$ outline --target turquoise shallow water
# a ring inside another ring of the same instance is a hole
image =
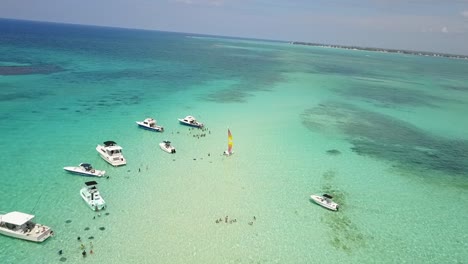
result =
[[[464,263],[468,257],[467,217],[468,193],[468,121],[464,116],[468,111],[467,61],[294,46],[282,43],[230,39],[157,32],[0,20],[0,28],[4,40],[0,44],[0,102],[1,162],[0,210],[35,213],[38,221],[52,227],[57,235],[40,245],[0,236],[0,259],[6,263],[48,263],[63,262],[119,263]],[[87,179],[68,174],[61,168],[87,161],[108,172],[109,179],[96,179],[109,208],[99,216],[88,208],[77,193]],[[96,144],[112,139],[122,146],[128,162],[126,167],[113,168],[102,160],[95,150]],[[343,209],[338,213],[327,211],[310,202],[309,194],[331,192]],[[135,122],[150,116],[166,128],[164,133],[152,133],[137,128]],[[177,118],[192,114],[207,125],[208,131],[192,130],[177,123]],[[235,154],[228,158],[221,156],[227,145],[227,127],[233,132]],[[158,142],[169,139],[178,150],[174,156],[159,150]],[[78,235],[89,251],[91,241],[95,253],[82,259]],[[216,223],[227,216],[228,222]]]

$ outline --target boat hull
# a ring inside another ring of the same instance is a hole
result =
[[[36,224],[36,225],[31,231],[24,233],[20,233],[15,231],[0,227],[0,234],[11,237],[39,243],[44,241],[48,238],[52,236],[52,231],[49,227],[38,224]]]
[[[103,159],[110,164],[115,167],[120,166],[126,165],[126,160],[123,156],[119,156],[111,157],[113,156],[108,156],[103,149],[105,147],[98,145],[96,148],[96,150],[100,155],[102,159]]]
[[[182,119],[178,119],[181,124],[192,127],[201,128],[204,126],[203,124],[199,123],[192,123],[185,121]]]
[[[164,130],[164,128],[160,126],[151,127],[146,125],[141,122],[136,122],[138,125],[138,127],[143,129],[155,132],[163,132]]]
[[[310,198],[317,204],[325,208],[333,211],[337,211],[339,207],[337,203],[334,202],[317,195],[311,195],[311,197]]]
[[[230,156],[234,154],[234,153],[233,151],[229,152],[227,149],[226,151],[224,151],[223,155],[228,156]]]
[[[162,150],[166,152],[171,154],[175,154],[176,152],[175,148],[171,146],[170,148],[166,148],[166,147],[165,143],[160,143],[159,145]]]
[[[105,175],[105,171],[97,170],[96,169],[94,173],[90,172],[88,172],[83,170],[79,167],[64,167],[64,170],[70,173],[82,176],[91,177],[101,177]]]
[[[106,207],[106,205],[104,199],[100,198],[99,202],[94,201],[87,198],[86,195],[86,188],[83,188],[80,192],[80,194],[81,196],[88,206],[89,207],[94,211],[100,211],[105,209]]]

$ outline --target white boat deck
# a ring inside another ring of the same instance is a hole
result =
[[[0,216],[0,233],[4,235],[35,242],[41,242],[51,236],[53,232],[50,227],[40,224],[30,222],[35,216],[19,212],[12,212],[4,215]]]

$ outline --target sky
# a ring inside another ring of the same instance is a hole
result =
[[[291,41],[301,41],[318,43],[440,52],[468,55],[468,0],[281,0],[123,0],[0,0],[0,18],[7,18],[92,25],[133,28],[225,36]]]

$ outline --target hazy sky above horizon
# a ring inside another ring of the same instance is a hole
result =
[[[146,29],[266,39],[349,45],[444,52],[468,55],[468,0],[289,0],[160,0],[0,0],[0,18],[8,18],[95,25]]]

